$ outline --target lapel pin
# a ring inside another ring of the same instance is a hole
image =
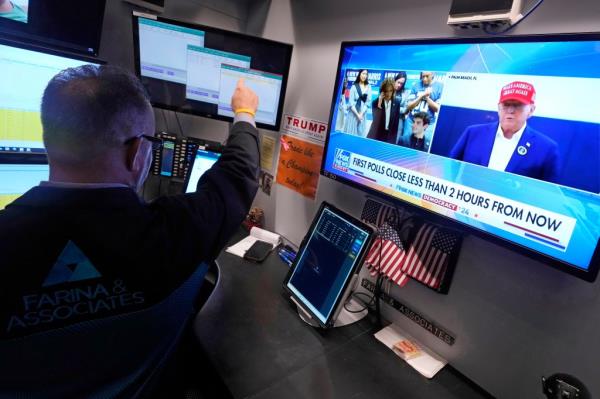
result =
[[[527,148],[524,146],[518,146],[517,151],[518,154],[522,156],[526,155],[527,153]],[[527,144],[529,144],[528,142]]]

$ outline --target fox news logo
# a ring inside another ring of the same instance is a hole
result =
[[[345,150],[339,149],[339,148],[335,150],[335,156],[333,166],[333,168],[337,169],[344,172],[347,172],[350,165],[350,152]]]

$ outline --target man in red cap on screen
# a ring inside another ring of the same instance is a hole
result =
[[[498,105],[498,111],[499,121],[488,124],[474,125],[467,127],[449,154],[451,158],[487,167],[492,169],[509,172],[546,181],[558,183],[559,167],[558,144],[545,135],[527,126],[527,121],[533,114],[535,110],[535,89],[532,84],[521,81],[514,81],[502,87]]]

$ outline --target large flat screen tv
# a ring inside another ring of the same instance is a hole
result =
[[[61,70],[90,63],[98,65],[101,61],[83,56],[78,56],[0,39],[0,74],[2,81],[0,85],[0,162],[4,162],[4,158],[14,155],[33,154],[45,154],[42,136],[42,128],[40,116],[40,109],[43,92],[50,79]]]
[[[326,176],[362,189],[421,208],[461,224],[470,231],[523,250],[528,254],[588,281],[595,280],[599,268],[600,206],[600,88],[600,33],[396,41],[390,42],[342,42],[330,114],[330,127],[321,172]]]
[[[256,116],[257,126],[272,130],[279,130],[292,51],[292,45],[210,27],[176,21],[158,17],[152,18],[134,15],[133,22],[136,71],[149,91],[153,105],[158,107],[222,120],[231,121],[234,115],[230,105],[231,96],[239,78],[245,78],[245,83],[259,95],[259,104]]]
[[[0,35],[18,40],[39,44],[54,48],[81,53],[94,56],[98,54],[100,44],[106,0],[1,0],[0,5]]]

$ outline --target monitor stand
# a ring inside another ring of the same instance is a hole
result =
[[[367,316],[368,312],[364,305],[351,298],[350,298],[342,308],[337,317],[334,324],[334,327],[340,327],[355,323]],[[321,327],[305,309],[292,297],[290,297],[296,305],[299,316],[304,322],[314,327]],[[362,311],[355,313],[349,312],[346,307],[352,310],[358,310],[362,308],[364,309]]]

